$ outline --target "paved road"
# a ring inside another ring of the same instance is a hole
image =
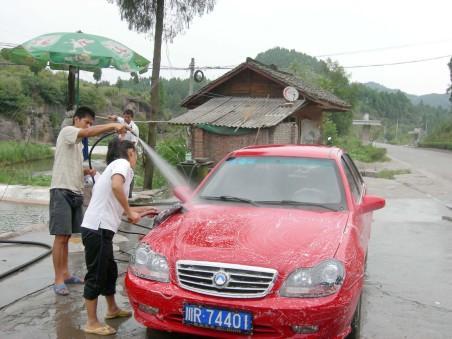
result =
[[[398,176],[394,181],[367,179],[370,192],[386,197],[387,201],[386,208],[375,213],[371,241],[369,246],[368,271],[365,287],[363,310],[363,338],[450,338],[452,331],[452,241],[452,222],[443,220],[443,216],[452,216],[451,211],[444,206],[451,200],[452,184],[452,177],[449,173],[452,168],[452,153],[432,150],[427,150],[396,146],[388,146],[388,155],[400,162],[398,167],[404,167],[411,170],[411,174]]]
[[[379,147],[385,147],[389,156],[399,164],[399,167],[404,167],[410,169],[414,175],[398,178],[399,181],[440,201],[445,204],[452,204],[452,152],[444,150],[426,149],[403,146],[380,144]]]
[[[373,231],[369,248],[368,265],[363,301],[362,338],[411,338],[450,338],[452,331],[452,222],[443,220],[442,216],[452,216],[452,212],[445,205],[452,193],[452,180],[446,175],[452,166],[451,153],[390,146],[389,155],[398,159],[386,165],[412,169],[410,174],[399,176],[394,180],[368,178],[369,193],[384,196],[387,200],[387,207],[375,213]],[[83,338],[96,336],[86,336],[81,330],[86,318],[80,287],[71,287],[71,297],[58,299],[48,287],[5,308],[0,308],[0,338]],[[21,288],[28,293],[31,287],[38,289],[48,284],[51,273],[50,258],[18,275],[8,282],[0,280],[0,292],[20,294]],[[149,332],[133,319],[122,321],[114,321],[109,323],[118,329],[118,338],[187,338],[182,335]],[[75,267],[77,272],[83,270],[82,254],[72,253],[71,258],[71,267]],[[118,299],[122,306],[128,303],[120,286]],[[101,314],[106,310],[103,300],[100,304]],[[120,264],[120,272],[124,272],[126,264]]]
[[[430,149],[416,148],[412,147],[389,145],[385,144],[380,146],[385,147],[389,156],[405,163],[414,169],[429,176],[434,176],[448,181],[452,184],[452,151]]]

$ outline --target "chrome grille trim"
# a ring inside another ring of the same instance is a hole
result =
[[[243,265],[216,262],[183,260],[178,260],[176,263],[176,273],[179,286],[187,290],[203,294],[231,298],[258,298],[267,295],[271,290],[276,280],[278,271],[267,268]],[[228,281],[225,286],[218,286],[214,284],[214,277],[216,273],[223,273],[227,275]]]

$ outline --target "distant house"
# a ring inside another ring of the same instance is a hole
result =
[[[322,115],[324,111],[344,112],[351,108],[348,104],[331,93],[313,86],[292,74],[279,70],[273,65],[266,65],[249,58],[245,62],[202,88],[196,93],[184,99],[181,105],[189,109],[186,113],[172,119],[170,123],[180,125],[186,125],[191,127],[191,150],[194,158],[207,158],[216,162],[220,160],[230,151],[246,146],[256,144],[277,144],[290,143],[295,144],[304,143],[308,144],[321,143],[321,129]],[[288,86],[293,87],[298,93],[298,99],[293,101],[286,100],[283,95],[283,90]]]

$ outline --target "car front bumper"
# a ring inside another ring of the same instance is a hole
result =
[[[185,303],[202,305],[208,307],[226,309],[233,311],[244,311],[253,313],[253,328],[252,335],[256,338],[345,338],[349,332],[351,320],[360,295],[360,287],[356,286],[347,290],[343,288],[337,294],[321,298],[287,298],[279,296],[278,293],[272,293],[263,298],[249,299],[235,299],[209,296],[185,290],[172,283],[163,283],[141,279],[128,272],[125,281],[127,292],[137,320],[147,327],[159,330],[170,331],[220,338],[245,337],[245,335],[207,328],[192,326],[183,323],[183,307]],[[293,329],[305,329],[310,327],[318,328],[315,332],[302,334]]]

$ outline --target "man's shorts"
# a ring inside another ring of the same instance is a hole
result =
[[[83,218],[83,209],[82,211],[83,196],[66,189],[61,189],[55,188],[50,190],[49,215],[49,231],[51,235],[70,235],[74,233],[81,233],[81,225]]]

